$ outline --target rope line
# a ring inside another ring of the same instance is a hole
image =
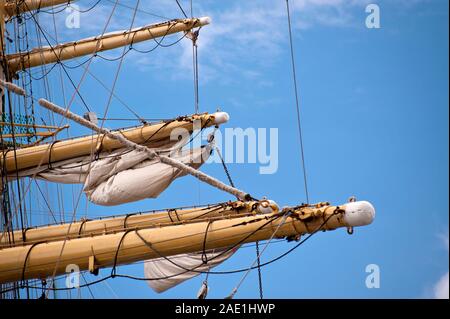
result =
[[[293,80],[295,95],[296,108],[298,131],[300,143],[301,157],[304,185],[307,203],[309,203],[309,196],[306,170],[304,150],[302,131],[300,116],[299,98],[298,96],[297,81],[296,76],[295,61],[292,36],[291,23],[290,11],[289,4],[289,0],[286,0],[287,16],[288,20],[289,38],[290,46],[290,50],[292,69]]]
[[[263,295],[262,276],[260,259],[259,245],[259,241],[256,241],[255,243],[257,259],[258,278],[259,286],[260,299],[263,299]]]
[[[189,18],[188,17],[186,13],[182,7],[178,0],[175,0],[178,6],[185,18]]]

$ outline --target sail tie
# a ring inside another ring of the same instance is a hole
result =
[[[27,252],[26,257],[25,255],[24,263],[22,268],[21,283],[21,287],[24,288],[25,286],[25,276],[26,266],[29,256],[31,252],[34,247],[40,244],[45,243],[45,242],[40,241],[42,242],[37,242],[31,245]]]
[[[113,266],[111,272],[111,278],[114,278],[116,275],[116,270],[117,260],[120,248],[123,242],[123,241],[127,234],[133,231],[135,231],[134,229],[130,229],[126,231],[125,231],[120,240],[118,244],[117,249],[115,253],[114,261]]]
[[[207,236],[210,226],[213,223],[211,222],[213,221],[209,220],[206,228],[204,237],[203,246],[202,256],[201,257],[203,264],[207,264],[208,262],[208,258],[206,252],[206,248]]]
[[[48,152],[48,163],[47,165],[49,170],[53,168],[52,166],[52,162],[51,158],[52,150],[54,146],[58,141],[59,140],[56,140],[52,142],[49,147]]]

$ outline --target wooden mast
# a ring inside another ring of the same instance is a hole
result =
[[[214,221],[201,221],[194,223],[160,227],[142,228],[137,226],[128,228],[124,231],[111,234],[81,238],[39,243],[18,247],[0,249],[0,283],[36,278],[45,278],[54,274],[59,275],[64,274],[68,265],[76,265],[81,270],[90,270],[94,272],[100,268],[111,267],[143,260],[192,252],[229,247],[250,242],[266,240],[272,238],[295,238],[300,235],[317,231],[322,225],[322,230],[331,230],[341,227],[349,227],[366,225],[371,223],[375,213],[372,206],[366,202],[346,203],[340,207],[325,205],[319,205],[315,207],[293,207],[271,213],[245,217],[231,218],[226,218]],[[359,207],[354,209],[354,204]]]
[[[280,212],[275,208],[271,213],[248,215],[248,205],[253,206],[254,202],[245,203],[241,202],[243,209],[222,209],[222,214],[215,212],[207,218],[203,218],[199,211],[186,211],[178,221],[172,222],[172,215],[165,213],[159,216],[126,216],[121,218],[89,222],[79,222],[76,234],[68,225],[52,228],[38,229],[24,233],[29,237],[18,237],[22,242],[22,246],[0,249],[0,283],[10,282],[34,278],[45,278],[54,274],[59,275],[64,274],[68,265],[75,264],[82,270],[90,270],[94,272],[100,268],[122,265],[142,260],[213,249],[230,247],[244,243],[265,240],[272,238],[296,238],[300,235],[313,232],[323,226],[323,230],[366,225],[371,223],[374,215],[373,207],[355,211],[349,203],[339,207],[322,204],[315,206],[303,206],[287,208]],[[112,33],[97,37],[59,45],[51,48],[40,48],[24,53],[8,55],[5,62],[11,75],[23,69],[73,58],[115,48],[181,31],[186,31],[209,23],[209,18],[175,20],[127,31]],[[123,147],[117,140],[101,135],[17,150],[17,169],[24,169],[55,161],[85,155],[98,148],[96,141],[101,141],[103,150],[110,150]],[[217,125],[213,115],[198,115],[166,124],[162,123],[121,132],[128,140],[137,143],[147,144],[168,136],[173,128],[185,127],[192,132],[194,119],[200,119],[202,127]],[[13,2],[0,1],[0,22],[4,32],[4,20],[5,16],[67,2],[59,0],[26,0],[17,5]],[[11,162],[12,155],[5,153],[5,164],[8,173],[16,169]],[[156,132],[161,135],[156,140],[149,139]],[[359,213],[364,215],[362,219],[355,218]],[[5,75],[2,68],[0,78]],[[3,46],[0,52],[3,57]]]

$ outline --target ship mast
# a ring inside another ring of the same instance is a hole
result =
[[[326,203],[288,207],[280,211],[276,205],[263,205],[263,201],[254,201],[245,193],[169,157],[160,156],[148,148],[149,137],[160,131],[167,138],[173,126],[182,126],[192,131],[194,117],[202,122],[202,127],[222,124],[216,113],[211,115],[197,115],[172,122],[168,125],[161,124],[120,132],[114,132],[101,128],[77,115],[48,101],[40,99],[38,104],[71,119],[97,132],[101,146],[109,150],[125,147],[147,151],[150,158],[158,156],[161,162],[183,170],[203,181],[235,195],[241,200],[232,204],[220,206],[217,211],[209,207],[204,211],[187,210],[176,213],[177,221],[171,213],[157,215],[127,216],[89,222],[82,221],[74,223],[13,232],[12,237],[18,241],[14,245],[0,236],[0,283],[15,282],[34,278],[43,279],[52,276],[64,274],[68,265],[76,264],[80,270],[88,270],[96,274],[100,268],[114,267],[143,260],[211,250],[233,248],[245,243],[278,238],[298,239],[301,235],[322,230],[332,230],[342,227],[349,229],[370,224],[375,214],[373,206],[367,202],[352,202],[339,206],[332,206]],[[1,51],[0,79],[7,81],[16,76],[19,71],[38,66],[105,51],[178,32],[186,32],[210,23],[210,18],[178,19],[124,31],[110,33],[99,36],[53,46],[37,48],[30,51],[5,55],[4,36],[6,18],[41,8],[71,2],[59,0],[36,0],[10,1],[0,0]],[[6,174],[45,163],[84,155],[98,148],[96,139],[79,138],[52,144],[40,145],[18,150],[13,158],[4,152],[0,164],[6,167]],[[2,108],[4,101],[4,88],[0,86]]]

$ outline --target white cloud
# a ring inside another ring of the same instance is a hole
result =
[[[437,299],[449,299],[449,273],[447,270],[447,273],[440,278],[438,282],[434,285],[433,290],[433,297]],[[447,235],[440,234],[438,236],[442,241],[448,253],[449,249],[449,236],[447,232]]]
[[[440,280],[435,284],[434,289],[434,298],[439,299],[449,299],[449,272],[448,272],[443,276],[442,276]]]
[[[449,250],[449,235],[447,235],[441,234],[437,236],[441,239],[447,250],[448,252]]]

